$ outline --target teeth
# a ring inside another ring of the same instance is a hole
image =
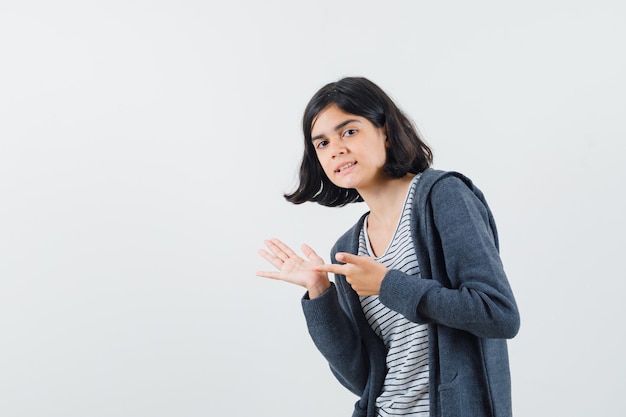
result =
[[[338,170],[338,172],[340,172],[345,169],[350,167],[355,164],[353,163],[349,163],[345,165],[340,167]]]

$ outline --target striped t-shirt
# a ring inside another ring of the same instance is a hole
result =
[[[411,322],[399,313],[388,308],[380,302],[378,296],[360,297],[362,307],[369,324],[375,332],[384,342],[388,350],[386,361],[388,370],[381,393],[377,399],[377,416],[410,416],[414,417],[429,416],[429,377],[428,354],[428,325]],[[367,218],[360,235],[359,255],[370,256],[385,265],[389,269],[399,270],[407,274],[419,276],[420,271],[410,233],[410,213],[415,191],[415,187],[420,175],[416,175],[411,182],[397,228],[383,256],[375,257],[371,248],[367,234]]]

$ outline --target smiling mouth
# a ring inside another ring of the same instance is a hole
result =
[[[346,169],[351,167],[357,164],[357,162],[351,162],[346,164],[341,166],[342,167],[337,168],[335,172],[338,173],[339,173]]]

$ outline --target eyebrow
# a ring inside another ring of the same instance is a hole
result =
[[[355,119],[349,119],[342,122],[335,126],[334,130],[337,131],[339,130],[348,124],[354,122],[359,122],[359,120]],[[313,137],[312,136],[311,141],[313,141],[324,138],[325,136],[324,134],[320,134]]]

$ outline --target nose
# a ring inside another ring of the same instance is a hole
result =
[[[329,146],[331,146],[331,153],[333,158],[338,157],[336,156],[342,155],[346,153],[346,148],[344,144],[341,140],[336,140],[330,142]]]

